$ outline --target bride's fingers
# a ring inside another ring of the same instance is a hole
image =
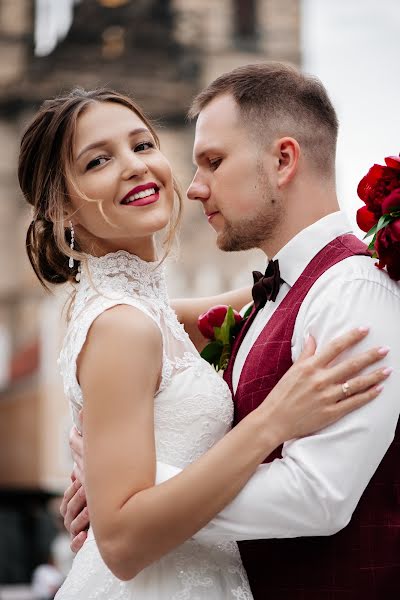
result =
[[[302,351],[299,357],[298,356],[297,362],[307,359],[314,355],[316,351],[316,345],[315,338],[311,335],[309,335],[305,343]]]
[[[332,400],[336,402],[347,399],[354,395],[362,393],[379,384],[388,378],[392,371],[392,368],[385,367],[387,368],[376,369],[374,372],[359,376],[349,380],[344,384],[338,384],[334,386],[332,393]]]
[[[324,347],[319,354],[316,355],[315,360],[317,366],[324,367],[328,365],[341,354],[341,353],[350,348],[360,341],[365,338],[369,331],[369,328],[365,327],[361,327],[352,330],[335,339]]]
[[[389,348],[385,347],[380,347],[378,348],[373,348],[356,356],[349,358],[330,368],[328,372],[329,380],[333,382],[342,382],[360,373],[364,369],[383,359],[389,353]]]
[[[383,388],[382,384],[370,388],[363,392],[354,395],[340,402],[331,405],[328,409],[332,416],[331,423],[332,423],[353,411],[360,408],[377,397],[381,392]]]

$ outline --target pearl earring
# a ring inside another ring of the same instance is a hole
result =
[[[74,228],[72,222],[72,221],[69,222],[71,237],[70,244],[70,248],[72,252],[74,249],[74,240],[75,242],[74,234],[75,236]],[[72,254],[69,258],[69,268],[72,269],[73,269],[74,265],[74,260]]]

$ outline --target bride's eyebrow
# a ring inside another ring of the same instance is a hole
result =
[[[102,147],[108,144],[110,140],[104,139],[106,140],[99,140],[92,143],[84,147],[78,154],[76,160],[78,160],[87,152],[96,148],[101,147]],[[146,133],[150,134],[150,131],[146,128],[137,128],[129,132],[128,136],[131,137],[141,133]]]

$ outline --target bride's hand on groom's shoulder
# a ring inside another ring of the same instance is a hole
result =
[[[353,353],[347,357],[344,353],[366,337],[369,328],[361,327],[352,330],[327,344],[317,352],[314,338],[310,337],[305,344],[302,354],[280,380],[257,410],[266,411],[269,419],[274,412],[278,414],[282,440],[287,440],[308,435],[328,426],[352,411],[361,407],[377,397],[383,389],[382,384],[392,371],[384,365],[375,366],[387,355],[389,347],[375,347],[363,352]],[[375,367],[370,371],[368,367]]]

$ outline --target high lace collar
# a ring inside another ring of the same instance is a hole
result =
[[[119,294],[124,295],[128,294],[138,297],[155,300],[157,303],[168,304],[168,298],[165,280],[165,273],[164,266],[157,261],[153,262],[148,262],[124,250],[113,252],[100,257],[96,257],[92,255],[87,255],[87,262],[83,265],[80,282],[78,286],[78,294],[84,293],[86,295],[91,290],[103,295],[115,297]]]

